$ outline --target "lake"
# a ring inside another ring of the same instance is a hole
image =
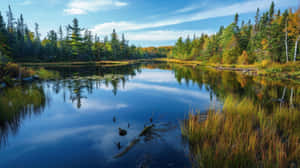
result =
[[[0,167],[18,168],[22,167],[39,168],[54,167],[58,168],[95,167],[130,167],[192,167],[194,160],[190,153],[190,147],[186,140],[181,136],[181,124],[190,112],[205,114],[211,108],[221,108],[225,97],[231,95],[242,97],[249,97],[262,106],[272,109],[274,104],[290,104],[296,108],[300,106],[299,85],[289,83],[289,81],[278,81],[257,76],[249,76],[241,73],[208,69],[200,66],[196,67],[177,64],[159,63],[142,63],[119,66],[53,66],[45,67],[46,69],[58,71],[62,78],[56,80],[40,81],[4,89],[0,91]]]

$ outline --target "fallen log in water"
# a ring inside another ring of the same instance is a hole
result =
[[[131,150],[140,140],[139,138],[135,138],[135,139],[131,141],[131,142],[123,151],[118,154],[114,156],[114,158],[118,158],[121,157]]]
[[[146,127],[141,131],[141,132],[138,137],[138,138],[133,139],[130,143],[123,151],[118,154],[114,156],[114,158],[118,158],[121,157],[130,151],[140,140],[140,138],[144,136],[151,131],[151,130],[154,126],[154,124],[151,125]]]
[[[146,135],[150,130],[151,132],[151,130],[154,126],[154,124],[151,125],[146,127],[143,129],[143,130],[139,135],[140,137]]]

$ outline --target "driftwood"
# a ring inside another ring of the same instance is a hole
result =
[[[134,138],[136,139],[132,140],[130,144],[121,152],[114,156],[114,158],[118,158],[121,157],[131,150],[140,140],[139,138]]]
[[[148,134],[154,126],[154,124],[151,125],[146,127],[141,131],[141,132],[137,138],[133,139],[127,147],[121,152],[114,156],[114,158],[117,158],[121,157],[130,151],[136,144],[140,142],[141,138],[142,137]]]
[[[152,125],[145,127],[143,130],[139,135],[141,138],[141,136],[145,136],[149,131],[152,131],[150,130],[154,127],[153,123]]]

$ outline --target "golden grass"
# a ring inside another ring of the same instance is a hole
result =
[[[222,111],[211,110],[209,111],[207,120],[201,123],[197,120],[197,115],[190,115],[187,121],[182,124],[182,133],[189,141],[192,155],[197,161],[197,167],[287,167],[300,164],[300,141],[299,137],[300,127],[300,111],[294,108],[283,107],[281,108],[276,108],[272,114],[267,114],[260,106],[256,105],[250,100],[246,98],[239,101],[232,97],[228,97],[225,102]]]
[[[150,61],[153,59],[139,59],[135,60],[122,60],[116,61],[112,60],[94,61],[83,61],[65,62],[39,62],[41,63],[35,62],[27,62],[19,63],[17,64],[28,66],[58,66],[75,65],[87,65],[91,64],[98,65],[102,65],[106,66],[111,65],[113,66],[118,65],[126,65],[130,64],[135,63],[146,61]]]
[[[281,69],[285,71],[300,71],[300,61],[295,62],[291,62],[283,64],[267,61],[263,61],[259,63],[251,64],[247,65],[239,64],[227,64],[213,63],[205,62],[194,60],[182,60],[178,59],[160,58],[156,58],[158,59],[153,59],[153,60],[169,62],[175,63],[188,64],[192,65],[196,64],[201,65],[216,67],[223,67],[242,68],[256,68],[259,70],[271,68],[276,69]]]
[[[23,67],[15,63],[7,63],[6,65],[2,65],[0,68],[0,82],[4,82],[8,84],[9,85],[11,85],[14,81],[11,80],[14,78],[18,79],[19,77],[23,78],[30,77],[34,75],[38,75],[41,79],[51,79],[60,77],[58,76],[60,75],[56,72],[49,71],[44,69],[45,68],[33,69],[29,67]]]
[[[54,71],[49,71],[43,68],[39,68],[41,69],[36,70],[36,74],[38,75],[40,79],[45,79],[43,80],[48,79],[56,79],[60,77],[59,73]]]

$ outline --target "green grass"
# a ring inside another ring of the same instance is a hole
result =
[[[245,98],[241,100],[237,100],[232,97],[228,97],[225,102],[222,111],[210,110],[206,121],[200,123],[198,120],[198,115],[191,114],[187,120],[182,125],[182,135],[187,138],[189,142],[192,155],[197,161],[196,167],[287,167],[300,164],[300,112],[297,108],[281,107],[277,107],[271,114],[267,114],[263,108],[255,104],[249,99]]]
[[[35,71],[37,72],[35,72],[39,77],[39,78],[44,80],[49,79],[55,79],[59,78],[59,73],[54,71],[49,71],[43,68],[41,68]]]
[[[171,63],[183,64],[183,65],[195,67],[196,66],[200,66],[204,68],[216,69],[220,70],[233,71],[240,73],[244,70],[251,71],[246,73],[247,75],[258,76],[270,81],[279,83],[283,81],[287,81],[291,83],[298,84],[300,84],[300,61],[295,62],[291,62],[283,64],[276,63],[268,61],[261,61],[263,62],[248,65],[232,64],[224,64],[214,63],[204,62],[193,60],[183,60],[173,59],[162,58],[158,59],[154,59],[154,60],[159,61],[163,61]]]
[[[65,62],[39,62],[41,63],[35,62],[23,62],[17,63],[24,66],[72,66],[89,65],[94,65],[109,66],[126,65],[139,62],[147,61],[151,61],[153,59],[137,59],[135,60],[122,60],[116,61],[112,60],[94,61],[83,61]]]
[[[14,81],[15,83],[16,81],[12,79],[19,79],[19,77],[23,78],[30,77],[34,75],[38,75],[40,78],[41,79],[54,79],[59,78],[59,76],[58,72],[53,71],[49,71],[43,68],[34,69],[29,67],[23,67],[15,63],[7,63],[9,64],[1,65],[0,68],[0,82],[4,82],[8,85],[13,85]]]

